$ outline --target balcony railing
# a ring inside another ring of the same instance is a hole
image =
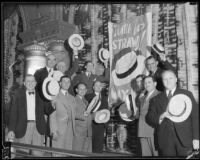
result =
[[[120,158],[127,157],[134,157],[134,155],[132,154],[127,154],[112,152],[104,152],[100,154],[101,153],[91,153],[78,151],[68,150],[56,148],[40,146],[32,145],[28,144],[24,144],[15,142],[11,142],[11,148],[12,146],[11,153],[12,157],[16,158],[21,157],[25,158],[25,157],[29,158],[30,157],[34,158],[32,157],[38,158],[35,156],[27,154],[29,153],[21,152],[17,151],[18,148],[25,149],[41,151],[45,153],[50,156],[46,156],[50,158],[52,153],[60,154],[63,154],[64,157],[99,157],[104,157],[102,158],[111,157],[122,157]],[[13,153],[13,147],[15,151]],[[46,157],[45,154],[44,157]],[[53,158],[55,158],[55,157],[51,157]]]

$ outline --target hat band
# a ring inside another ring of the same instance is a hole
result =
[[[180,117],[185,113],[186,109],[186,103],[184,101],[185,105],[184,110],[180,113],[182,114],[177,115],[173,115],[173,114],[169,112],[169,114],[175,117]]]
[[[101,57],[104,62],[106,60],[103,55],[103,51],[99,54],[101,54]]]
[[[132,73],[136,68],[138,64],[136,59],[136,63],[127,71],[121,74],[117,74],[116,72],[116,76],[121,79],[126,77]]]
[[[153,45],[152,49],[158,53],[161,53],[165,51],[161,51],[156,45]]]
[[[48,95],[53,96],[55,96],[51,94],[48,89],[48,86],[50,82],[51,81],[47,82],[46,87],[46,91]]]

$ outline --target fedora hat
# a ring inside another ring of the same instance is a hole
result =
[[[75,50],[81,50],[84,46],[84,41],[82,37],[78,34],[74,34],[70,36],[68,40],[68,42],[71,48]]]
[[[59,82],[61,77],[64,75],[61,71],[55,70],[57,71],[53,71],[53,75],[52,76],[55,80]]]
[[[145,58],[145,57],[141,55],[137,55],[134,50],[133,52],[130,47],[128,48],[123,49],[117,54],[116,54],[113,60],[113,66],[112,75],[114,83],[117,86],[121,86],[130,83],[132,79],[143,72],[145,68],[145,62],[144,64]]]
[[[189,116],[192,110],[192,104],[191,99],[186,95],[182,94],[178,94],[174,96],[173,96],[170,100],[168,104],[167,111],[170,115],[169,119],[174,122],[182,122],[186,120]]]
[[[98,95],[94,97],[88,106],[86,110],[87,113],[92,113],[97,111],[101,104],[101,102],[99,96]]]
[[[110,117],[110,111],[107,109],[103,109],[98,111],[95,113],[95,119],[94,119],[96,123],[105,123],[109,121]]]
[[[99,58],[103,63],[109,59],[110,55],[109,56],[109,51],[107,49],[101,48],[98,53],[99,53]]]
[[[45,79],[42,85],[42,90],[43,94],[45,97],[46,98],[49,100],[51,100],[55,99],[56,95],[59,93],[60,87],[57,81],[53,78],[49,76],[46,78]]]
[[[138,109],[137,108],[135,104],[134,95],[133,97],[133,92],[131,89],[131,94],[127,95],[125,98],[125,103],[122,103],[120,107],[119,108],[119,114],[122,119],[126,121],[133,121],[135,119],[135,115],[136,115]]]

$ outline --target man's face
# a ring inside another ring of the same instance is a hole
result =
[[[94,68],[93,63],[89,62],[90,63],[87,63],[86,67],[86,71],[90,72],[91,73],[92,73]]]
[[[64,79],[63,77],[60,83],[61,88],[65,90],[68,90],[71,84],[70,79],[66,77]]]
[[[154,80],[150,77],[146,78],[145,78],[144,82],[144,86],[147,91],[148,92],[149,92],[153,91],[156,87],[156,85],[157,83],[153,81]]]
[[[148,59],[146,63],[147,70],[153,72],[157,69],[158,62],[153,58],[149,59]]]
[[[55,56],[51,54],[52,55],[48,55],[47,58],[47,67],[51,68],[55,68],[54,67],[56,64],[56,57]]]
[[[141,90],[142,86],[142,77],[138,77],[136,80],[137,87],[138,86]]]
[[[94,83],[94,87],[93,87],[95,92],[99,92],[97,93],[101,92],[102,88],[102,86],[101,82],[97,81]]]
[[[176,87],[177,79],[175,75],[171,72],[166,72],[164,73],[163,73],[162,77],[163,83],[166,89],[171,90],[175,88]]]
[[[85,85],[83,84],[79,84],[77,89],[76,90],[78,95],[82,97],[84,97],[87,91],[87,89]]]
[[[27,90],[31,92],[32,91],[34,91],[36,85],[36,81],[34,76],[27,76],[25,79],[25,80],[24,84]]]
[[[57,70],[61,71],[63,74],[66,70],[66,64],[63,62],[59,62],[56,66]]]

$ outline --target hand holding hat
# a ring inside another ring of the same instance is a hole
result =
[[[194,151],[195,150],[198,150],[199,148],[199,140],[194,139],[192,142],[193,146]]]

